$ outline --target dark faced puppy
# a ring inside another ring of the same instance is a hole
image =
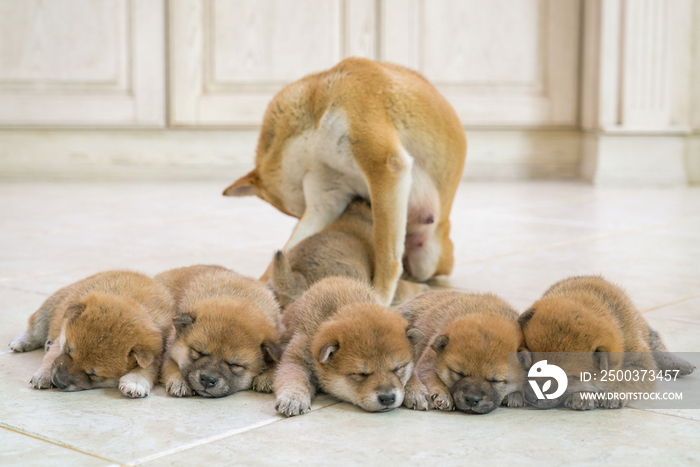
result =
[[[155,277],[177,292],[179,299],[176,305],[175,331],[162,374],[162,379],[169,394],[177,396],[199,395],[203,397],[223,397],[242,390],[253,389],[264,392],[271,392],[274,366],[280,357],[281,349],[278,343],[279,308],[269,291],[259,282],[220,267],[201,265],[169,271]]]

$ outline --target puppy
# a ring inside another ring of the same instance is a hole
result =
[[[551,408],[563,404],[570,409],[585,410],[597,407],[608,408],[619,408],[625,405],[626,400],[610,399],[593,400],[584,398],[583,393],[610,392],[647,392],[653,389],[655,382],[648,378],[641,378],[637,381],[601,381],[604,372],[620,369],[634,371],[678,370],[680,375],[691,374],[695,366],[668,352],[659,335],[649,327],[629,298],[620,288],[597,276],[580,276],[566,279],[555,284],[519,318],[527,348],[532,354],[522,361],[526,370],[536,362],[546,359],[548,365],[558,365],[568,377],[567,389],[560,397],[553,399],[538,399],[533,388],[526,384],[524,394],[526,402],[538,408]],[[590,381],[580,381],[581,372],[596,374],[597,378]],[[575,354],[542,354],[546,352],[569,353]]]
[[[308,411],[317,388],[341,400],[352,403],[370,412],[385,412],[400,406],[404,396],[404,387],[411,375],[413,367],[412,356],[417,336],[415,332],[407,335],[407,322],[396,313],[382,306],[380,298],[368,285],[353,279],[333,276],[317,282],[285,311],[283,319],[286,329],[283,339],[286,348],[275,376],[276,409],[282,414],[289,416],[300,415]]]
[[[350,204],[339,219],[318,233],[306,238],[286,253],[278,251],[274,257],[270,285],[275,292],[280,304],[283,309],[303,294],[312,284],[326,277],[341,276],[353,278],[370,284],[374,274],[373,228],[371,207],[365,200],[357,199]],[[399,280],[394,300],[398,303],[428,289],[428,285]]]
[[[30,318],[27,332],[12,341],[9,347],[16,352],[30,351],[45,345],[46,353],[41,366],[30,381],[32,388],[43,389],[54,386],[63,391],[75,391],[103,387],[119,387],[124,395],[135,398],[147,396],[157,381],[165,339],[172,328],[173,299],[165,288],[147,276],[130,271],[109,271],[94,275],[60,290],[47,299]]]
[[[524,371],[509,371],[509,353],[517,352],[524,344],[522,333],[518,324],[518,314],[510,305],[495,295],[462,293],[457,291],[431,291],[422,294],[400,306],[398,311],[409,323],[427,337],[417,347],[418,358],[413,378],[406,387],[405,405],[410,408],[426,410],[431,407],[449,411],[455,408],[464,412],[481,414],[493,411],[502,404],[517,408],[523,405],[521,393],[524,380]]]
[[[337,219],[356,196],[371,201],[374,227],[374,285],[384,306],[391,302],[403,267],[419,283],[439,274],[449,274],[453,266],[453,246],[449,236],[450,226],[449,215],[453,199],[461,177],[466,155],[466,140],[463,128],[454,110],[439,92],[420,74],[400,66],[358,58],[348,58],[329,70],[307,76],[281,90],[270,103],[265,114],[256,152],[255,169],[229,186],[223,193],[228,196],[256,195],[285,213],[301,219],[284,248],[285,253],[304,239],[322,230]]]
[[[252,389],[263,392],[271,392],[274,368],[281,355],[278,331],[280,311],[271,292],[259,282],[218,266],[199,265],[166,271],[154,278],[167,287],[176,299],[173,333],[169,336],[170,345],[164,361],[161,378],[166,387],[166,392],[177,397],[196,395],[204,397],[223,397],[242,390]]]

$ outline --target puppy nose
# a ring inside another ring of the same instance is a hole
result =
[[[379,400],[382,405],[388,406],[394,403],[396,399],[396,398],[395,394],[391,393],[386,393],[388,394],[379,394],[378,397]]]
[[[481,400],[481,398],[477,396],[473,395],[465,395],[465,398],[464,396],[465,401],[468,405],[473,406],[477,405]]]
[[[217,383],[217,379],[215,377],[208,375],[200,375],[200,381],[204,388],[214,387]]]

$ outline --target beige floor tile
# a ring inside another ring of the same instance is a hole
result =
[[[86,466],[109,466],[114,464],[109,461],[73,450],[4,428],[0,428],[0,465],[7,466],[73,466],[77,467]]]
[[[417,412],[401,409],[384,414],[369,414],[346,404],[340,404],[311,414],[293,418],[147,463],[148,467],[193,465],[205,458],[210,464],[271,465],[442,465],[639,465],[690,465],[700,462],[700,423],[686,419],[631,409],[583,413],[565,410],[542,411],[518,409],[500,409],[488,415],[471,416],[460,413]]]
[[[120,463],[128,463],[164,451],[178,449],[222,435],[277,421],[281,418],[274,409],[274,395],[247,391],[224,398],[211,400],[196,397],[180,399],[166,396],[162,386],[158,386],[150,396],[144,399],[134,400],[123,397],[117,389],[102,389],[69,393],[63,393],[56,390],[36,390],[29,387],[28,382],[43,357],[43,351],[36,351],[25,354],[0,353],[0,392],[14,396],[4,397],[0,403],[1,425],[51,442]],[[327,397],[319,397],[314,402],[314,410],[336,402]]]

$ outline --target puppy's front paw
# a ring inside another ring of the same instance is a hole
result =
[[[119,382],[119,389],[126,397],[137,398],[147,397],[150,393],[151,385],[144,377],[130,373],[123,376]]]
[[[270,371],[265,371],[259,375],[254,378],[252,382],[252,389],[258,392],[269,393],[273,392],[274,372]]]
[[[35,373],[30,381],[30,386],[35,389],[48,389],[54,387],[54,386],[51,380],[51,370],[45,372],[41,371]]]
[[[429,408],[429,395],[427,390],[423,384],[418,385],[408,384],[405,389],[405,393],[403,405],[414,410],[423,410],[427,411]]]
[[[572,394],[566,398],[564,402],[564,406],[573,410],[580,410],[582,411],[594,409],[596,406],[596,401],[592,398],[583,398],[583,392],[578,392]],[[586,394],[590,394],[593,395],[594,393],[590,392]]]
[[[625,401],[617,398],[609,399],[600,400],[598,406],[599,408],[612,409],[619,409],[625,407]]]
[[[275,409],[280,413],[289,417],[304,414],[310,410],[311,402],[311,398],[305,395],[295,394],[281,394],[277,396]]]
[[[34,350],[41,347],[41,343],[38,343],[32,340],[30,335],[28,333],[24,333],[11,341],[9,345],[10,349],[15,352],[25,352]]]
[[[454,410],[454,402],[452,396],[447,392],[438,389],[438,390],[432,392],[430,396],[430,409],[437,409],[445,411],[449,411]]]
[[[515,408],[524,407],[525,403],[522,393],[518,392],[513,392],[515,393],[508,394],[506,398],[506,406],[510,408]]]
[[[168,394],[178,397],[187,397],[193,395],[193,391],[189,386],[186,381],[179,377],[170,377],[166,383],[166,390]]]

